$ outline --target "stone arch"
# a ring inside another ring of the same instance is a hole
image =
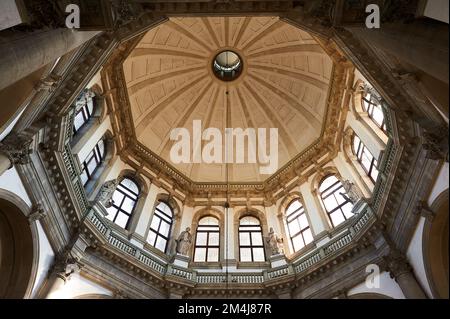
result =
[[[449,254],[448,250],[449,230],[449,188],[440,194],[434,201],[430,207],[431,211],[434,212],[434,216],[431,220],[427,219],[424,226],[422,244],[425,271],[434,298],[445,299],[449,299]]]
[[[1,189],[0,192],[0,299],[10,298],[19,299],[31,297],[32,288],[33,288],[37,273],[39,253],[39,244],[36,225],[30,223],[27,217],[32,212],[27,204],[20,198],[16,195],[8,191]]]
[[[311,184],[311,192],[315,195],[317,195],[320,184],[324,179],[330,175],[336,175],[338,179],[342,181],[342,177],[337,168],[333,166],[328,166],[324,168],[322,168],[317,170],[317,172],[313,178]]]
[[[191,246],[191,251],[190,255],[193,261],[194,256],[194,252],[196,236],[196,232],[198,224],[201,219],[205,217],[211,216],[217,218],[219,222],[220,239],[219,258],[219,262],[224,261],[225,255],[225,221],[223,212],[216,208],[209,207],[205,207],[195,212],[192,219],[191,230],[194,234],[193,238],[193,242]]]

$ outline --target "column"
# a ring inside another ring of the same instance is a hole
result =
[[[22,2],[15,0],[2,0],[0,6],[0,30],[3,30],[25,22],[26,20],[26,11],[24,7],[20,5]]]
[[[135,233],[145,238],[145,236],[153,215],[153,210],[159,190],[159,187],[154,184],[151,184],[148,192],[146,200],[135,229]]]
[[[328,217],[324,214],[326,214],[320,206],[318,206],[318,198],[313,198],[318,195],[312,193],[310,187],[310,183],[305,183],[300,186],[300,191],[302,195],[304,202],[305,207],[311,226],[314,236],[316,236],[321,233],[325,231],[330,229],[328,223],[323,219]]]
[[[440,22],[430,21],[421,21],[417,20],[412,23],[382,23],[381,29],[369,29],[364,26],[352,27],[345,27],[350,31],[361,39],[367,42],[385,50],[396,56],[399,60],[407,62],[412,65],[438,79],[448,84],[449,83],[448,54],[448,25]]]
[[[393,277],[400,287],[403,293],[407,299],[426,299],[426,296],[422,289],[418,283],[414,275],[412,268],[409,264],[405,255],[401,253],[397,250],[393,250],[388,256],[384,257],[387,267],[387,268],[390,273],[392,279]]]
[[[14,83],[53,61],[78,47],[100,33],[97,31],[76,31],[72,29],[62,28],[51,30],[39,30],[32,33],[20,32],[9,32],[8,36],[4,36],[0,37],[0,74],[2,74],[0,81],[0,90]]]
[[[224,230],[225,234],[224,238],[225,238],[224,248],[225,254],[224,258],[227,260],[236,260],[237,258],[235,255],[235,245],[238,245],[238,243],[235,243],[235,231],[236,231],[234,223],[234,209],[233,207],[229,207],[224,209],[224,216],[226,213],[225,224],[225,228]]]

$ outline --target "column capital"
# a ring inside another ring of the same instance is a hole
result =
[[[30,146],[32,142],[32,138],[25,137],[18,134],[12,133],[5,137],[0,143],[0,152],[6,155],[9,159],[11,163],[11,167],[18,164],[24,165],[30,163],[30,155],[32,152]]]
[[[429,132],[425,131],[423,134],[423,144],[422,144],[424,148],[427,152],[427,158],[434,160],[443,160],[448,161],[448,139],[447,130],[444,128],[438,128],[433,132]]]
[[[405,255],[397,249],[393,249],[388,255],[383,257],[386,267],[390,274],[391,278],[393,278],[397,281],[399,276],[404,274],[408,274],[412,272],[412,268],[409,263]]]
[[[73,274],[78,273],[82,269],[84,265],[80,262],[78,258],[74,257],[71,252],[67,250],[63,250],[63,251],[55,256],[54,262],[49,272],[50,275],[55,275],[59,278],[66,282],[70,279]]]
[[[29,215],[28,216],[28,220],[30,224],[42,219],[47,215],[41,204],[35,204],[37,205],[33,205],[32,209]]]
[[[417,203],[415,212],[414,213],[423,217],[430,221],[434,220],[435,214],[428,205],[427,201],[421,200]]]

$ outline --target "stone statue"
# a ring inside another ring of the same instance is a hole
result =
[[[86,89],[80,94],[75,103],[76,104],[76,108],[79,109],[79,108],[85,106],[83,105],[87,105],[88,101],[94,98],[95,97],[95,93],[90,90]]]
[[[346,193],[347,194],[341,193],[340,193],[343,197],[349,200],[354,204],[364,197],[362,193],[358,187],[354,183],[349,181],[350,180],[346,180],[342,183]]]
[[[269,246],[271,251],[271,255],[275,255],[282,254],[284,253],[282,243],[283,245],[283,239],[278,237],[275,233],[272,227],[271,227],[269,232],[269,236],[268,237],[267,242]]]
[[[107,208],[111,207],[114,202],[112,199],[113,194],[118,184],[118,181],[119,180],[116,179],[105,182],[100,190],[98,195],[97,197],[97,201],[101,203]]]
[[[186,230],[181,233],[178,238],[177,243],[177,247],[176,252],[182,255],[187,256],[192,242],[192,236],[190,233],[190,228],[188,227],[187,226]]]

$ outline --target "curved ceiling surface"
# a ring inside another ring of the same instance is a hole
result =
[[[228,174],[229,182],[261,182],[271,175],[262,174],[258,163],[248,163],[247,156],[243,163],[226,164],[222,163],[175,163],[171,160],[170,151],[175,142],[169,138],[173,128],[186,128],[192,136],[193,120],[201,120],[202,129],[217,128],[223,133],[226,128],[278,128],[278,169],[320,137],[325,115],[325,108],[332,69],[332,61],[314,39],[309,34],[274,17],[234,17],[214,18],[198,17],[192,18],[173,18],[146,33],[123,65],[137,140],[192,180],[199,182],[225,182]],[[235,81],[222,81],[214,75],[212,66],[215,56],[225,50],[230,50],[238,54],[243,63],[242,73]],[[191,145],[191,153],[203,148],[209,141],[203,141],[203,145]],[[266,154],[270,153],[267,145]]]

